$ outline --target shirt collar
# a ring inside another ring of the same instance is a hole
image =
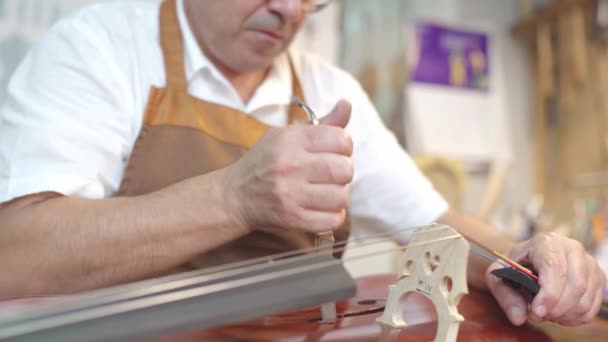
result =
[[[184,49],[186,73],[187,80],[191,80],[195,74],[204,69],[209,69],[213,72],[219,73],[219,71],[204,54],[200,49],[189,24],[185,11],[183,0],[178,0],[177,3],[178,8],[177,9],[178,19],[184,42]]]
[[[287,52],[276,57],[266,78],[256,91],[254,95],[246,106],[248,112],[254,111],[262,107],[271,106],[284,106],[289,104],[291,100],[292,90],[292,78],[291,69]],[[192,81],[196,77],[204,70],[207,70],[212,77],[219,80],[227,86],[232,87],[220,71],[201,50],[197,42],[187,19],[184,7],[183,0],[177,0],[177,10],[178,18],[184,42],[185,66],[185,71],[188,82]]]

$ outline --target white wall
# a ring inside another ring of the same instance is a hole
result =
[[[532,195],[531,132],[530,107],[532,87],[530,73],[530,68],[523,45],[510,35],[510,28],[518,17],[517,1],[491,0],[461,0],[462,4],[459,8],[458,16],[464,22],[492,23],[498,28],[498,33],[495,37],[498,67],[497,82],[501,86],[497,105],[503,106],[500,115],[495,118],[495,124],[504,125],[506,133],[504,143],[510,145],[511,153],[508,166],[509,169],[503,206],[501,204],[499,216],[496,220],[499,225],[506,225],[510,216],[516,214],[527,202]],[[479,193],[470,192],[468,203],[475,203]],[[478,183],[483,183],[484,179],[473,179]]]
[[[412,14],[412,19],[425,18],[436,19],[466,28],[486,28],[491,34],[491,55],[492,91],[488,121],[482,124],[488,131],[484,139],[495,158],[508,164],[509,174],[506,191],[495,222],[500,226],[504,226],[511,216],[525,204],[531,193],[530,156],[529,145],[530,147],[529,95],[531,88],[528,68],[525,52],[520,44],[510,36],[510,27],[517,20],[518,10],[517,1],[497,0],[419,0],[414,8],[417,12]],[[470,189],[465,199],[465,210],[474,213],[478,212],[487,179],[484,174],[471,174]]]
[[[321,11],[311,16],[294,41],[294,44],[304,51],[313,52],[333,64],[337,64],[339,59],[340,36],[341,2],[334,1]]]

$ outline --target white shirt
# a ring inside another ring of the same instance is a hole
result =
[[[141,128],[150,86],[165,86],[165,71],[159,39],[159,0],[113,0],[86,7],[57,23],[23,60],[9,84],[8,99],[0,111],[0,203],[17,197],[44,191],[53,191],[66,195],[97,199],[111,197],[118,189],[133,146]],[[351,212],[354,223],[363,222],[368,227],[390,230],[432,223],[447,210],[447,204],[422,174],[383,124],[377,112],[357,81],[349,75],[317,58],[291,49],[290,53],[308,104],[320,114],[329,113],[338,100],[344,98],[352,102],[352,117],[347,129],[353,138],[355,175],[351,187]],[[269,75],[245,105],[232,86],[200,50],[187,23],[180,0],[178,14],[185,41],[185,64],[190,94],[198,98],[238,109],[270,125],[285,126],[291,94],[291,76],[286,54],[277,58]]]

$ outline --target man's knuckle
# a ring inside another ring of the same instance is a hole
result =
[[[337,193],[335,197],[337,209],[344,209],[348,207],[350,201],[350,197],[349,193],[347,189],[340,189]]]
[[[560,295],[559,294],[552,291],[553,292],[549,292],[545,293],[544,298],[544,302],[550,306],[552,306],[556,304],[560,297]]]
[[[343,158],[345,174],[344,179],[346,183],[350,183],[352,180],[354,176],[354,164],[351,158],[345,157]]]
[[[581,298],[581,299],[577,306],[579,311],[578,314],[581,315],[582,315],[591,310],[593,303],[594,298],[590,297],[586,298]]]
[[[565,279],[567,272],[567,266],[562,263],[555,255],[554,255],[549,254],[544,260],[544,265],[553,272],[561,279]]]
[[[329,214],[328,221],[328,225],[332,230],[340,227],[344,222],[345,217],[344,215],[344,211],[340,211],[342,212],[337,212],[330,215]]]
[[[279,205],[281,210],[285,210],[288,206],[291,195],[289,187],[283,182],[274,182],[271,192],[273,198]]]
[[[280,214],[281,220],[281,221],[285,226],[286,228],[295,229],[299,229],[303,220],[303,216],[302,213],[297,210],[285,210]]]
[[[327,176],[329,183],[334,184],[339,183],[339,182],[342,177],[340,176],[342,172],[341,168],[339,163],[337,163],[332,159],[328,159],[324,160],[324,165],[323,167]]]
[[[345,130],[341,130],[343,131],[342,140],[341,138],[342,151],[343,151],[345,155],[351,155],[353,151],[353,141],[351,135]]]
[[[350,193],[348,189],[346,188],[345,188],[342,190],[343,194],[343,208],[347,209],[350,205]]]
[[[586,250],[584,246],[581,242],[577,240],[571,239],[570,241],[571,247],[575,251],[582,254],[586,254]]]
[[[588,284],[587,280],[583,279],[575,279],[577,280],[573,280],[572,290],[574,294],[575,295],[580,297],[581,296],[586,292],[588,288]]]
[[[345,184],[349,183],[352,179],[352,168],[351,163],[347,157],[342,157],[334,161],[332,158],[332,162],[327,164],[326,167],[331,183],[336,184]]]
[[[288,175],[292,173],[300,167],[300,163],[297,158],[290,157],[282,154],[280,155],[275,155],[271,170],[273,176],[284,176]]]
[[[550,244],[554,234],[553,232],[547,232],[549,233],[544,233],[538,234],[535,238],[536,241],[543,244]]]

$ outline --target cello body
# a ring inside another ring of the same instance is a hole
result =
[[[161,342],[230,341],[432,341],[437,337],[438,314],[428,295],[417,288],[406,294],[402,291],[389,295],[390,289],[413,273],[407,265],[400,275],[375,275],[353,280],[340,262],[325,255],[304,255],[294,258],[266,260],[223,268],[169,276],[103,290],[68,298],[71,303],[32,307],[20,317],[0,321],[0,341],[58,341],[138,341]],[[598,319],[585,326],[570,328],[548,323],[541,324],[530,322],[520,327],[513,326],[489,293],[470,288],[467,293],[459,290],[456,310],[461,319],[457,333],[437,340],[454,341],[607,341],[608,323]],[[411,258],[430,269],[428,274],[442,270],[431,256],[447,250],[440,245],[452,236],[434,237],[409,245],[410,252],[421,246],[421,253],[428,256]],[[336,299],[337,322],[324,323],[319,304]],[[402,314],[406,326],[396,327],[379,318]],[[460,279],[450,274],[456,288]],[[427,228],[421,232],[437,232],[439,229]],[[441,255],[440,261],[450,260],[450,256]],[[34,301],[44,305],[44,299]],[[461,256],[456,260],[467,260]]]
[[[411,294],[403,305],[403,311],[407,326],[401,329],[392,329],[375,322],[382,314],[389,291],[389,286],[398,280],[394,275],[380,275],[357,279],[357,293],[355,297],[338,303],[339,322],[330,325],[321,323],[319,308],[273,316],[249,322],[175,336],[163,336],[150,342],[234,341],[330,341],[336,342],[381,341],[430,341],[434,339],[437,327],[437,315],[433,306],[423,295]],[[608,323],[598,319],[589,325],[575,328],[563,327],[548,323],[540,324],[529,324],[519,327],[512,325],[490,294],[471,289],[470,293],[462,298],[458,307],[464,318],[459,330],[457,341],[497,342],[504,341],[605,341],[608,337]]]

